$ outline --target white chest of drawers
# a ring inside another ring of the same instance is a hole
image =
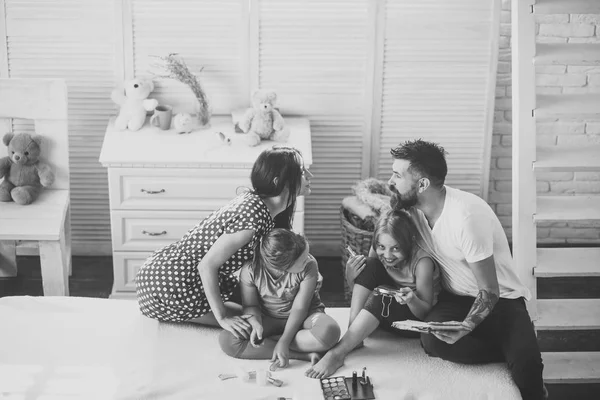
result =
[[[217,132],[235,135],[230,116],[215,116],[211,122],[211,128],[181,135],[172,130],[163,131],[147,124],[137,132],[114,130],[114,120],[109,121],[99,160],[108,170],[114,278],[112,297],[131,297],[135,295],[135,285],[134,280],[137,270],[152,252],[181,238],[186,232],[203,218],[229,201],[245,187],[251,187],[249,177],[252,166],[259,153],[276,143],[265,140],[257,147],[228,146],[219,141]],[[285,144],[297,148],[302,152],[306,166],[310,167],[312,159],[310,125],[307,119],[286,117],[286,123],[291,129],[290,140]],[[299,197],[294,220],[294,230],[304,232],[304,198]]]

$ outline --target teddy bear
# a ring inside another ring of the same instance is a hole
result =
[[[146,112],[154,110],[158,104],[157,99],[146,99],[154,89],[154,85],[152,80],[133,79],[125,82],[123,86],[113,90],[111,94],[111,98],[116,104],[120,106],[120,110],[115,122],[115,129],[122,130],[128,129],[132,131],[137,131],[144,125],[146,117]]]
[[[280,113],[275,108],[275,104],[278,97],[274,91],[264,89],[255,91],[252,96],[252,107],[247,110],[241,119],[238,124],[242,132],[246,133],[245,142],[250,146],[257,146],[263,140],[271,140],[285,142],[288,138],[290,133],[288,127],[286,127],[284,120]]]
[[[41,146],[42,136],[34,134],[22,133],[16,134],[9,132],[4,135],[3,142],[8,148],[8,156],[0,158],[0,178],[5,178],[0,184],[0,201],[7,202],[13,201],[21,205],[31,204],[39,195],[43,187],[50,187],[54,181],[55,176],[50,166],[40,161]]]

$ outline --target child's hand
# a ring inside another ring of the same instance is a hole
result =
[[[404,305],[408,304],[409,303],[414,299],[415,295],[412,289],[408,287],[404,287],[399,289],[399,294],[395,295],[395,299],[399,304]]]
[[[251,318],[250,321],[249,321],[252,327],[252,331],[250,335],[250,341],[252,345],[252,346],[257,347],[261,346],[263,342],[263,327],[261,323],[255,318]]]
[[[355,280],[360,274],[366,266],[366,258],[362,255],[355,255],[357,256],[352,256],[348,259],[345,270],[345,276],[349,287],[352,288]]]
[[[263,339],[262,334],[263,336],[263,331],[262,326],[259,328],[254,328],[251,333],[250,336],[250,342],[253,347],[260,347],[263,343]]]
[[[283,344],[279,341],[274,348],[273,355],[270,361],[272,361],[271,368],[276,369],[276,367],[280,368],[284,368],[288,366],[289,360],[289,346]]]
[[[250,342],[253,347],[258,347],[262,345],[263,339],[263,328],[262,324],[259,320],[255,315],[243,315],[242,317],[252,326],[252,330],[250,334]]]
[[[432,327],[430,333],[442,341],[450,344],[454,344],[463,337],[469,334],[474,328],[464,322],[452,321],[447,321],[445,322],[431,322],[432,325],[462,325],[463,329],[458,330],[454,331],[440,330],[435,330],[435,327]]]

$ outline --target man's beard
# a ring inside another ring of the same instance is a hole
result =
[[[417,194],[417,190],[416,186],[412,188],[407,194],[401,195],[394,186],[390,186],[390,190],[392,191],[392,195],[390,201],[390,206],[395,210],[407,210],[412,207],[416,205],[418,201]]]

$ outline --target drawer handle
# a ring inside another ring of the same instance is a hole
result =
[[[149,232],[145,230],[142,230],[142,233],[146,235],[153,236],[157,236],[166,235],[167,233],[167,231],[157,232]]]
[[[165,191],[165,189],[162,189],[158,191],[148,190],[142,188],[141,191],[142,192],[149,194],[155,194],[164,193]]]

